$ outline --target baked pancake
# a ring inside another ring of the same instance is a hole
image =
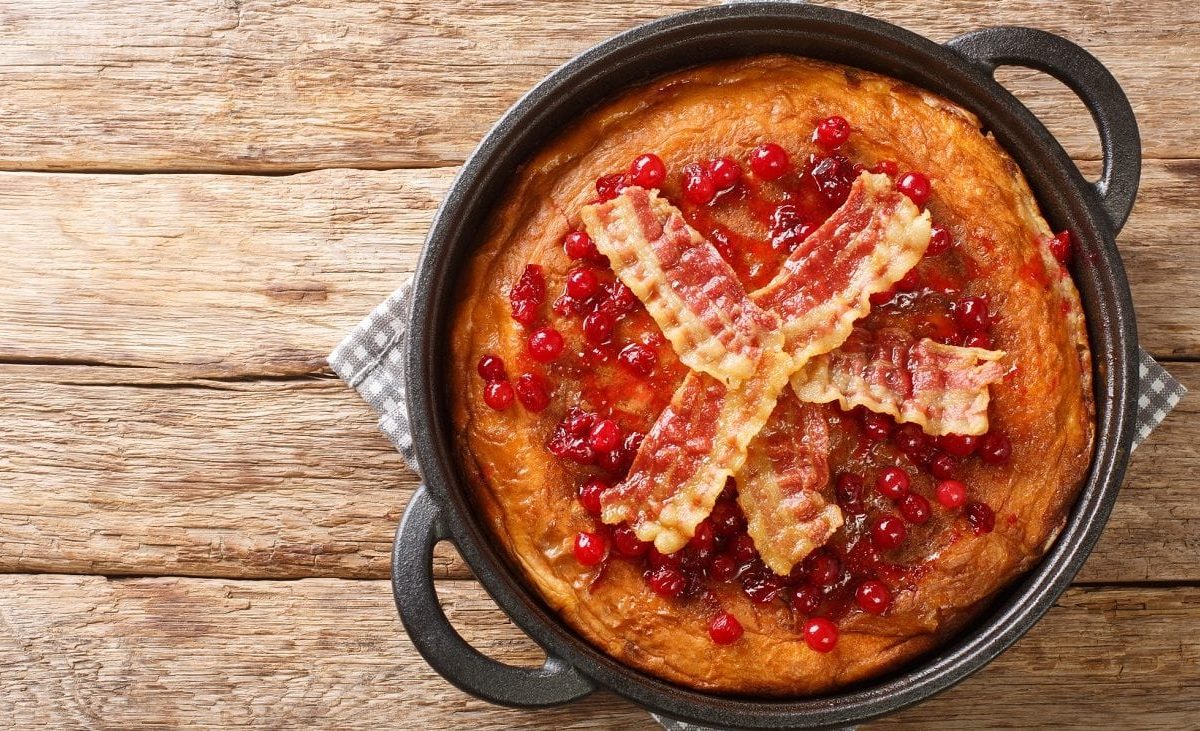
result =
[[[708,65],[664,76],[587,112],[537,153],[514,177],[489,219],[463,278],[450,342],[449,395],[462,463],[494,539],[540,596],[586,639],[620,661],[687,687],[725,693],[801,697],[878,675],[935,647],[983,609],[991,596],[1039,560],[1059,531],[1090,463],[1094,427],[1090,359],[1080,298],[1063,264],[1070,255],[1070,235],[1050,231],[1019,169],[970,113],[938,96],[887,77],[818,61],[774,55]]]

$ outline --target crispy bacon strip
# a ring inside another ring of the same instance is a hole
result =
[[[838,350],[812,359],[791,377],[793,389],[801,400],[817,403],[838,401],[844,410],[861,405],[873,411],[892,415],[897,421],[917,423],[929,434],[983,434],[988,428],[989,385],[1003,378],[1005,370],[1001,363],[1005,352],[943,345],[929,339],[914,340],[906,333],[896,330],[885,330],[873,334],[856,328],[853,336]]]
[[[738,474],[739,501],[748,520],[748,531],[765,564],[775,572],[784,575],[816,548],[824,544],[843,523],[841,511],[836,505],[828,503],[820,492],[829,480],[829,432],[823,407],[802,403],[792,394],[786,392],[780,399],[766,427],[751,443],[745,465]]]
[[[581,216],[598,249],[608,257],[619,277],[642,301],[680,355],[681,361],[693,369],[642,443],[627,479],[604,495],[602,519],[609,524],[629,520],[640,539],[654,542],[659,551],[674,552],[683,546],[710,511],[726,480],[742,467],[749,442],[763,427],[795,366],[783,350],[778,317],[759,308],[746,293],[732,268],[710,243],[684,221],[681,213],[656,193],[633,186],[611,201],[584,207]]]
[[[778,317],[757,307],[748,296],[731,266],[725,261],[715,247],[684,221],[681,212],[654,192],[631,186],[613,200],[584,207],[580,216],[599,251],[608,257],[616,274],[645,305],[682,360],[691,370],[703,372],[732,387],[753,376],[764,350],[778,350],[782,344]]]
[[[845,202],[790,255],[773,281],[750,295],[755,303],[781,317],[786,351],[792,355],[799,369],[811,358],[836,349],[850,335],[854,322],[870,312],[870,295],[887,290],[921,260],[928,245],[931,230],[929,214],[918,209],[885,175],[864,173],[856,179]]]
[[[786,386],[791,369],[791,359],[778,350],[765,352],[754,374],[737,388],[730,388],[705,373],[691,372],[642,442],[626,479],[602,495],[602,521],[611,524],[629,520],[640,540],[651,541],[662,553],[672,553],[684,547],[698,524],[708,516],[727,479],[739,471],[745,461],[748,446],[769,419],[777,399]]]
[[[845,203],[789,256],[778,275],[766,286],[750,295],[756,303],[782,317],[786,351],[791,354],[798,369],[842,345],[852,332],[854,322],[869,313],[871,294],[887,290],[922,258],[930,237],[929,214],[923,213],[883,175],[863,174],[856,180]],[[777,573],[784,574],[817,547],[824,544],[843,521],[839,507],[827,503],[818,491],[828,480],[827,471],[814,470],[811,466],[826,459],[825,448],[818,439],[787,440],[786,410],[769,420],[766,432],[752,444],[749,462],[737,476],[740,500],[750,525],[750,533],[764,561]],[[792,475],[806,475],[811,484],[798,483]],[[805,433],[814,428],[809,414],[805,419]],[[786,450],[792,450],[791,461],[781,459]]]
[[[711,375],[709,381],[691,373],[645,439],[626,480],[602,497],[604,523],[630,521],[641,540],[653,540],[658,550],[670,553],[682,547],[709,512],[727,477],[742,469],[750,443],[768,420],[781,389],[776,384],[809,358],[837,347],[849,334],[854,320],[869,312],[869,297],[896,282],[918,261],[929,241],[929,217],[894,189],[887,176],[863,174],[855,183],[845,204],[788,259],[779,277],[748,299],[729,266],[701,236],[687,227],[676,209],[644,190],[631,187],[609,203],[584,208],[584,223],[623,281],[643,300],[686,364]],[[783,344],[771,348],[763,320],[754,317],[754,302],[783,316]],[[770,460],[760,464],[758,481],[766,492],[746,498],[754,505],[764,505],[780,481]],[[789,533],[771,553],[786,557],[809,551]],[[748,362],[753,366],[738,388],[731,386]],[[700,357],[692,357],[691,346],[698,343],[706,348]],[[688,258],[685,242],[704,253]],[[714,282],[711,293],[698,284],[707,278]]]

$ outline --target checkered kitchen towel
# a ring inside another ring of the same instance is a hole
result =
[[[329,364],[341,379],[357,391],[379,416],[379,428],[388,437],[410,467],[419,473],[407,416],[403,359],[411,306],[412,279],[409,279],[378,306],[346,336],[328,357]]]
[[[419,473],[405,407],[403,351],[411,307],[411,280],[409,280],[370,313],[331,353],[328,360],[335,372],[361,395],[379,415],[379,428],[388,437],[410,467]],[[1178,403],[1187,390],[1145,352],[1140,350],[1140,386],[1136,432],[1133,444],[1135,449]],[[703,731],[701,727],[655,716],[656,720],[672,731]]]

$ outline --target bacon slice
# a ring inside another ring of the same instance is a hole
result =
[[[811,552],[828,541],[843,522],[841,510],[836,505],[828,503],[819,491],[829,482],[828,453],[830,440],[824,407],[799,402],[793,394],[785,393],[780,399],[767,425],[749,447],[746,463],[738,474],[739,501],[748,519],[748,531],[765,564],[776,573],[785,575]]]
[[[708,516],[728,477],[737,473],[745,462],[748,446],[767,421],[781,392],[787,385],[792,360],[778,350],[765,352],[754,374],[733,389],[704,373],[690,372],[644,439],[626,479],[602,495],[602,521],[610,524],[629,521],[640,540],[652,541],[659,552],[672,553],[682,548],[694,533],[696,526]]]
[[[793,355],[798,369],[812,357],[834,350],[850,335],[854,322],[870,312],[870,295],[887,290],[921,260],[928,245],[931,227],[929,214],[918,209],[907,196],[897,191],[887,175],[863,173],[856,179],[845,202],[790,255],[775,278],[750,296],[760,307],[781,317],[786,351]]]
[[[864,173],[856,180],[845,203],[789,256],[777,277],[750,296],[756,303],[782,317],[785,346],[801,372],[808,363],[839,347],[852,334],[854,322],[869,313],[871,294],[887,290],[907,273],[922,257],[930,239],[929,214],[922,212],[884,176]],[[804,435],[789,440],[786,434],[802,421],[789,421],[793,416],[785,406],[770,418],[764,433],[752,443],[746,467],[737,476],[740,499],[750,527],[750,534],[765,563],[776,573],[787,574],[797,562],[825,543],[843,522],[839,507],[827,503],[818,491],[827,481],[827,436],[823,441],[814,430],[825,428],[823,414],[804,413]],[[789,463],[784,454],[789,448],[793,455]]]
[[[782,344],[778,317],[753,304],[732,268],[714,246],[686,223],[680,211],[652,191],[634,186],[610,201],[583,207],[581,217],[598,250],[608,257],[616,274],[645,305],[682,360],[691,370],[704,372],[732,387],[753,375],[764,350],[778,350]]]
[[[665,554],[682,548],[711,509],[728,476],[737,474],[745,463],[750,443],[768,420],[783,386],[776,386],[810,358],[836,348],[850,333],[854,321],[869,312],[869,295],[889,289],[921,258],[929,240],[929,217],[896,190],[886,176],[863,173],[854,183],[846,202],[789,257],[779,275],[761,290],[746,298],[732,270],[711,245],[688,226],[674,207],[640,188],[629,188],[611,202],[584,208],[584,221],[601,251],[608,255],[619,277],[644,302],[685,363],[709,378],[691,373],[641,445],[627,479],[604,495],[602,519],[608,524],[629,520],[641,540],[651,540]],[[778,489],[778,481],[762,471],[763,479],[751,482],[747,504],[765,506]],[[755,304],[782,319],[782,327],[772,328],[756,315]],[[780,549],[781,562],[799,552]],[[782,332],[782,342],[770,339]]]
[[[929,339],[915,340],[905,332],[892,329],[872,333],[856,328],[853,335],[836,351],[812,359],[792,376],[792,388],[801,400],[816,403],[838,401],[844,410],[862,405],[874,412],[890,414],[898,421],[916,423],[928,434],[982,434],[988,430],[987,409],[990,397],[988,386],[1002,378],[1006,370],[1000,362],[1005,352],[944,345]]]

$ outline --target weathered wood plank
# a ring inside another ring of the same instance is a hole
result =
[[[396,618],[387,583],[322,580],[252,582],[172,578],[117,580],[89,577],[0,575],[0,695],[6,702],[6,716],[15,727],[80,726],[139,728],[150,726],[227,725],[347,727],[394,726],[401,712],[404,728],[652,728],[644,711],[605,692],[568,707],[529,712],[495,708],[466,696],[431,671],[413,649]],[[1200,644],[1192,630],[1200,620],[1200,589],[1073,589],[1019,645],[961,686],[878,726],[903,728],[1034,727],[1053,717],[1057,727],[1087,728],[1117,726],[1184,728],[1199,710]],[[466,639],[490,656],[519,665],[538,663],[542,653],[506,620],[474,582],[444,582],[438,588],[444,607]]]
[[[154,369],[79,367],[0,366],[0,402],[5,404],[0,439],[0,571],[259,577],[386,577],[393,529],[417,481],[376,428],[368,407],[334,379],[247,382],[173,381]],[[1124,490],[1102,540],[1079,578],[1091,582],[1154,581],[1200,581],[1200,493],[1194,487],[1200,477],[1200,403],[1189,397],[1135,455]],[[438,575],[462,577],[469,573],[449,548],[439,554]],[[1200,364],[1174,364],[1173,369],[1192,388],[1200,386]]]
[[[384,172],[333,170],[283,177],[232,176],[0,174],[0,250],[9,254],[0,281],[0,360],[70,360],[128,365],[160,365],[188,375],[292,374],[318,371],[341,335],[392,291],[414,267],[429,221],[449,182],[453,169]]]
[[[1195,588],[1161,589],[1071,589],[1025,639],[974,677],[926,703],[876,723],[867,728],[943,729],[982,728],[1105,728],[1176,729],[1194,726],[1195,713],[1200,709],[1200,661],[1200,644],[1186,626],[1194,623],[1200,595]],[[1148,688],[1161,680],[1162,688]]]
[[[296,170],[323,167],[390,167],[443,165],[460,161],[503,110],[554,67],[602,39],[650,19],[702,4],[683,0],[667,2],[539,3],[536,11],[511,0],[482,4],[461,0],[440,3],[325,0],[281,3],[268,0],[145,0],[131,16],[124,0],[16,2],[0,8],[0,114],[0,169],[203,170]],[[1147,155],[1167,157],[1200,157],[1200,139],[1191,121],[1195,85],[1189,82],[1200,59],[1200,28],[1191,3],[1176,0],[1130,3],[1071,0],[1049,4],[1028,0],[1002,3],[962,0],[948,4],[853,0],[831,4],[872,14],[940,41],[983,26],[1013,24],[1038,27],[1063,34],[1095,53],[1125,86],[1142,122]],[[1073,155],[1095,158],[1099,153],[1092,122],[1063,87],[1037,74],[1012,72],[1003,77],[1043,117]]]
[[[416,480],[375,427],[370,412],[356,396],[335,379],[281,382],[166,384],[138,377],[139,370],[84,367],[47,369],[5,366],[0,398],[5,404],[5,437],[0,445],[0,563],[15,571],[67,571],[84,573],[217,574],[272,577],[320,575],[384,577],[388,570],[392,534]]]
[[[402,280],[414,265],[429,222],[452,177],[452,168],[380,172],[333,170],[279,177],[184,175],[85,175],[0,173],[0,251],[9,252],[0,281],[0,361],[70,361],[159,367],[184,376],[276,375],[316,372],[337,340]],[[1197,270],[1178,264],[1195,257],[1199,243],[1179,233],[1200,229],[1200,212],[1195,192],[1200,186],[1200,160],[1172,160],[1147,163],[1141,197],[1120,242],[1128,267],[1140,320],[1143,343],[1159,356],[1200,356],[1200,299],[1178,295],[1200,287]]]
[[[436,675],[419,657],[400,626],[386,581],[229,582],[179,579],[129,580],[39,575],[0,577],[0,698],[4,698],[6,724],[21,728],[52,726],[123,728],[254,725],[259,727],[394,728],[540,728],[544,722],[567,728],[574,722],[606,726],[647,723],[646,713],[607,694],[598,694],[577,706],[536,714],[505,711],[465,696]],[[541,651],[510,624],[474,582],[451,582],[440,588],[444,605],[457,626],[492,657],[518,664],[538,664]]]
[[[1178,270],[1195,268],[1181,263],[1196,261],[1197,251],[1181,240],[1189,237],[1184,232],[1200,230],[1200,159],[1144,162],[1142,184],[1134,210],[1117,241],[1125,264],[1136,309],[1141,344],[1160,358],[1200,356],[1200,307],[1179,303],[1184,299],[1200,306],[1199,298],[1179,295],[1196,291],[1196,286],[1174,278]]]

